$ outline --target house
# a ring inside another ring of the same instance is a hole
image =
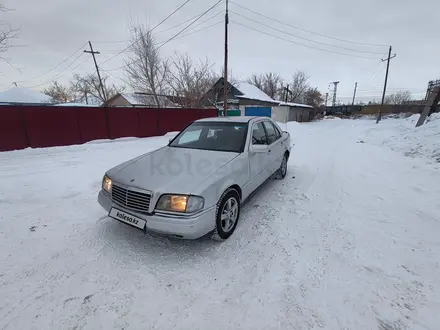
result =
[[[28,88],[20,87],[14,87],[0,93],[0,104],[15,104],[38,105],[52,105],[51,100],[49,96],[37,91]]]
[[[237,115],[262,116],[266,116],[271,117],[272,113],[272,107],[278,105],[279,101],[274,100],[254,85],[242,82],[232,84],[228,82],[228,109],[234,109]],[[224,79],[220,78],[202,98],[201,101],[202,105],[206,106],[210,106],[214,105],[218,107],[223,107],[224,83]]]
[[[277,101],[279,102],[278,106],[272,107],[272,118],[276,121],[280,122],[285,123],[289,121],[293,121],[300,122],[309,121],[312,115],[313,106],[303,104],[288,102],[281,102]]]
[[[118,93],[107,101],[105,105],[112,107],[156,107],[156,101],[154,95],[148,95],[133,93]],[[178,104],[174,103],[166,96],[157,96],[161,107],[178,107]]]

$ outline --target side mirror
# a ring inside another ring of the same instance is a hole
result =
[[[256,154],[259,153],[266,153],[268,150],[268,146],[266,145],[252,145],[251,148],[252,153]]]

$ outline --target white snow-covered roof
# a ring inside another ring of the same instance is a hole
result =
[[[134,106],[151,106],[156,105],[156,102],[153,95],[147,95],[132,93],[122,93],[121,95],[131,104]],[[158,96],[159,101],[162,107],[163,106],[178,106],[170,100],[170,99],[165,96]]]
[[[32,104],[45,103],[45,104],[50,103],[50,97],[42,93],[28,88],[20,87],[14,87],[0,93],[0,103],[19,103],[21,104],[28,103]]]
[[[243,82],[238,83],[234,86],[244,95],[239,95],[236,97],[240,98],[244,98],[254,100],[262,101],[266,102],[277,103],[277,102],[257,87],[251,84]]]
[[[56,106],[61,106],[70,107],[68,106],[75,107],[99,107],[99,105],[91,104],[79,103],[73,102],[69,102],[71,103],[62,103],[54,105]]]
[[[92,95],[88,94],[87,97],[87,101],[84,95],[80,98],[74,100],[70,103],[81,104],[86,106],[88,105],[99,106],[103,103],[101,99]]]
[[[130,104],[135,105],[144,105],[143,100],[141,100],[139,96],[133,93],[124,93],[122,94],[121,94]]]
[[[280,107],[281,106],[298,107],[308,108],[312,108],[314,107],[309,105],[296,103],[288,102],[279,102]]]

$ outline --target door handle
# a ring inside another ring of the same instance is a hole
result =
[[[271,150],[271,149],[269,149],[268,151],[270,154]]]

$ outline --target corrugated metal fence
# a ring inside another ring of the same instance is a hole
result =
[[[179,131],[191,122],[197,119],[217,116],[217,109],[144,108],[78,107],[36,106],[17,106],[0,106],[0,151],[6,151],[19,149],[70,145],[79,144],[98,139],[113,139],[123,137],[146,137],[162,135],[171,131]]]

